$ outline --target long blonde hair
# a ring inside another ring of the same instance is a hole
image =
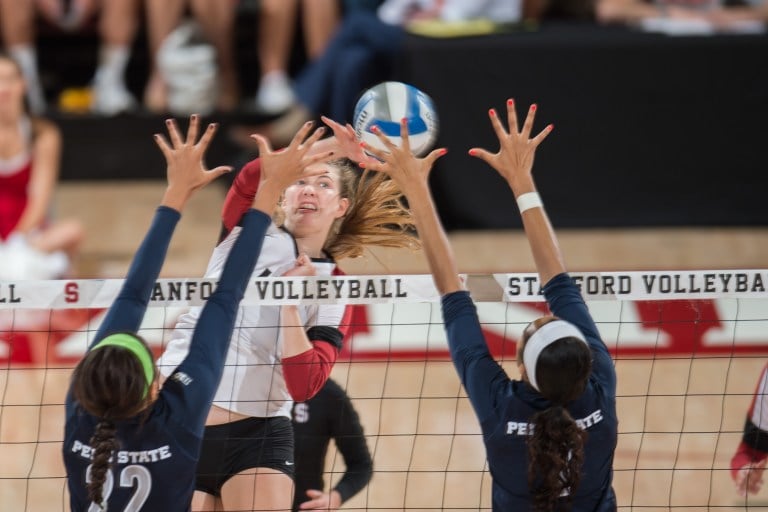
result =
[[[333,259],[356,258],[362,255],[366,246],[376,246],[396,248],[417,248],[421,245],[415,235],[415,225],[410,211],[403,202],[404,196],[392,180],[385,174],[368,170],[362,171],[350,160],[345,158],[330,161],[326,164],[339,170],[340,196],[349,200],[350,204],[345,215],[341,218],[336,220],[332,226],[323,248]],[[282,223],[282,214],[275,219],[278,224]]]

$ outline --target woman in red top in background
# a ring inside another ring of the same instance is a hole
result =
[[[39,118],[30,117],[25,106],[25,84],[19,65],[7,54],[0,54],[0,239],[2,243],[2,261],[7,264],[12,256],[23,256],[24,269],[16,269],[18,277],[46,278],[55,277],[66,268],[66,259],[62,253],[71,258],[83,237],[83,230],[79,222],[72,220],[49,222],[48,217],[54,190],[58,178],[61,148],[61,138],[59,130],[51,121]],[[33,263],[45,266],[30,267]]]

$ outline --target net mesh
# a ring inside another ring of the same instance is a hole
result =
[[[728,510],[768,507],[764,494],[744,498],[737,494],[730,476],[730,460],[741,439],[743,426],[768,349],[768,299],[762,286],[767,271],[692,272],[590,274],[579,277],[598,327],[615,360],[618,378],[619,435],[614,467],[614,485],[621,510],[717,509]],[[345,277],[344,297],[320,297],[303,289],[305,297],[290,295],[287,280],[272,280],[259,291],[259,283],[252,283],[245,302],[278,303],[339,300],[354,303],[353,326],[332,376],[347,391],[358,411],[374,461],[374,476],[369,486],[345,504],[345,509],[392,510],[490,510],[491,486],[479,426],[450,361],[441,320],[439,303],[428,276]],[[64,397],[72,367],[83,354],[120,282],[116,281],[0,282],[0,510],[47,511],[68,510],[65,474],[61,460]],[[511,377],[516,378],[515,343],[526,324],[546,311],[534,276],[518,275],[467,277],[468,286],[478,301],[478,311],[490,349]],[[206,299],[203,281],[159,281],[141,332],[159,355],[178,314]],[[326,461],[326,485],[331,486],[344,472],[343,458],[332,446]],[[620,276],[626,276],[629,287],[622,292]],[[350,282],[360,280],[358,292]]]

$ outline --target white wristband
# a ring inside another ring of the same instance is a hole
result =
[[[539,208],[543,206],[543,204],[539,195],[537,192],[528,192],[530,193],[525,193],[517,197],[516,201],[521,214],[526,211],[533,208]]]

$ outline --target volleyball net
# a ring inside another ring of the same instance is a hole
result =
[[[741,439],[744,424],[768,350],[768,270],[572,273],[615,360],[618,377],[619,434],[614,469],[614,485],[621,510],[717,509],[722,510],[768,507],[765,495],[739,497],[730,476],[730,460]],[[273,305],[313,303],[346,303],[354,307],[350,332],[332,376],[348,393],[358,411],[374,461],[374,476],[369,486],[343,506],[347,510],[490,510],[490,481],[479,427],[450,361],[440,313],[439,296],[429,275],[259,278],[251,281],[242,305]],[[123,280],[72,280],[68,281],[0,281],[0,510],[31,511],[68,511],[65,474],[61,460],[64,396],[72,368],[84,353],[107,309],[118,292]],[[536,274],[465,275],[466,285],[475,300],[488,345],[511,378],[518,378],[514,347],[527,323],[547,312]],[[157,282],[140,333],[159,356],[179,315],[190,307],[202,305],[215,287],[215,281],[200,279],[162,279]],[[326,461],[326,486],[331,486],[344,472],[343,458],[332,448]]]

